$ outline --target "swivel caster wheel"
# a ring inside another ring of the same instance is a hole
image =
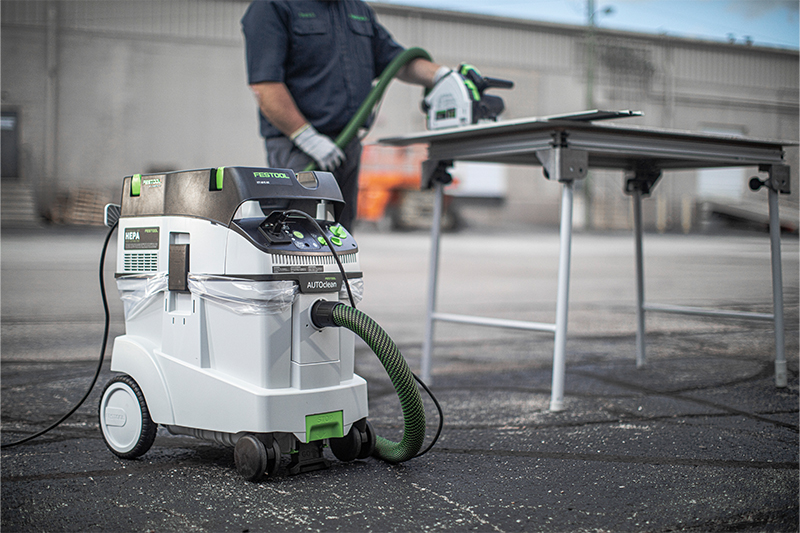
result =
[[[353,424],[348,434],[341,438],[333,438],[329,439],[329,445],[335,457],[341,461],[348,462],[358,459],[364,459],[370,456],[374,452],[376,438],[375,433],[369,421],[363,419]]]
[[[267,445],[255,435],[249,434],[240,438],[235,445],[234,453],[234,457],[237,470],[246,480],[255,482],[260,480],[265,473],[269,476],[274,476],[277,472],[280,462],[281,451],[280,447],[276,441],[272,440],[271,445]]]
[[[137,458],[147,452],[152,445],[156,436],[157,424],[151,420],[148,408],[143,393],[134,379],[127,375],[120,375],[109,381],[102,394],[99,406],[99,420],[103,438],[109,449],[120,458],[129,459]]]

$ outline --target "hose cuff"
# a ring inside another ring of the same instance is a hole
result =
[[[312,306],[310,312],[311,319],[314,326],[320,329],[327,327],[338,327],[339,325],[335,323],[333,316],[333,312],[336,307],[343,304],[341,302],[322,300],[317,300]]]

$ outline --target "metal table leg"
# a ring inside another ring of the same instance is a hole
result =
[[[564,410],[565,356],[568,316],[569,290],[571,251],[572,223],[573,197],[573,181],[563,181],[561,209],[560,234],[560,245],[558,283],[556,310],[556,324],[553,363],[550,411],[556,412]]]
[[[779,192],[771,185],[768,192],[770,228],[771,258],[773,294],[774,329],[775,345],[775,381],[776,387],[787,387],[787,368],[785,354],[784,321],[784,312],[782,288],[782,274],[779,209],[778,202]]]
[[[432,384],[431,375],[431,356],[433,344],[434,326],[434,319],[433,315],[435,312],[438,274],[439,250],[441,231],[441,221],[443,209],[444,185],[437,180],[434,184],[434,206],[431,230],[431,247],[428,277],[428,292],[426,310],[426,321],[421,360],[421,379],[428,384]]]
[[[634,218],[635,242],[636,282],[636,321],[637,325],[636,336],[636,362],[637,368],[643,368],[646,364],[645,339],[644,278],[643,255],[643,235],[642,212],[642,191],[637,189],[632,194]]]

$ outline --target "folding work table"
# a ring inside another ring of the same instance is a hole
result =
[[[422,165],[422,186],[435,190],[425,334],[421,363],[423,380],[430,380],[434,321],[440,321],[548,332],[555,334],[550,411],[564,410],[565,355],[568,314],[572,228],[573,186],[575,181],[585,178],[589,168],[615,169],[626,172],[625,192],[632,197],[634,214],[636,277],[636,362],[639,367],[645,366],[645,312],[663,312],[741,318],[773,322],[775,341],[775,383],[779,388],[787,385],[785,349],[778,194],[790,192],[789,166],[785,164],[783,147],[792,143],[593,122],[602,119],[639,115],[634,112],[591,112],[557,117],[524,119],[412,134],[379,140],[384,145],[401,146],[428,143],[428,159]],[[558,281],[555,324],[547,324],[442,313],[435,310],[444,187],[450,180],[447,170],[455,160],[541,166],[547,179],[562,184]],[[641,199],[650,193],[664,170],[754,166],[769,176],[765,180],[751,180],[751,188],[766,186],[768,191],[773,297],[773,313],[754,313],[645,303],[643,261]]]

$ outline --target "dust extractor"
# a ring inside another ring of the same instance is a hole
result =
[[[356,240],[336,220],[343,206],[342,196],[331,173],[258,168],[228,167],[125,177],[120,212],[110,211],[108,224],[118,217],[117,284],[124,304],[126,333],[114,340],[111,370],[120,373],[105,386],[99,405],[100,426],[107,446],[120,458],[136,458],[149,450],[160,424],[174,434],[188,435],[232,446],[238,472],[251,481],[277,472],[283,454],[289,454],[288,472],[297,473],[329,466],[321,450],[328,444],[338,460],[349,461],[374,455],[390,462],[402,462],[418,455],[425,437],[425,413],[414,377],[394,343],[376,323],[355,308],[363,287]],[[404,431],[400,443],[377,437],[368,419],[367,382],[354,373],[355,334],[363,338],[383,363],[399,396],[404,418]]]

